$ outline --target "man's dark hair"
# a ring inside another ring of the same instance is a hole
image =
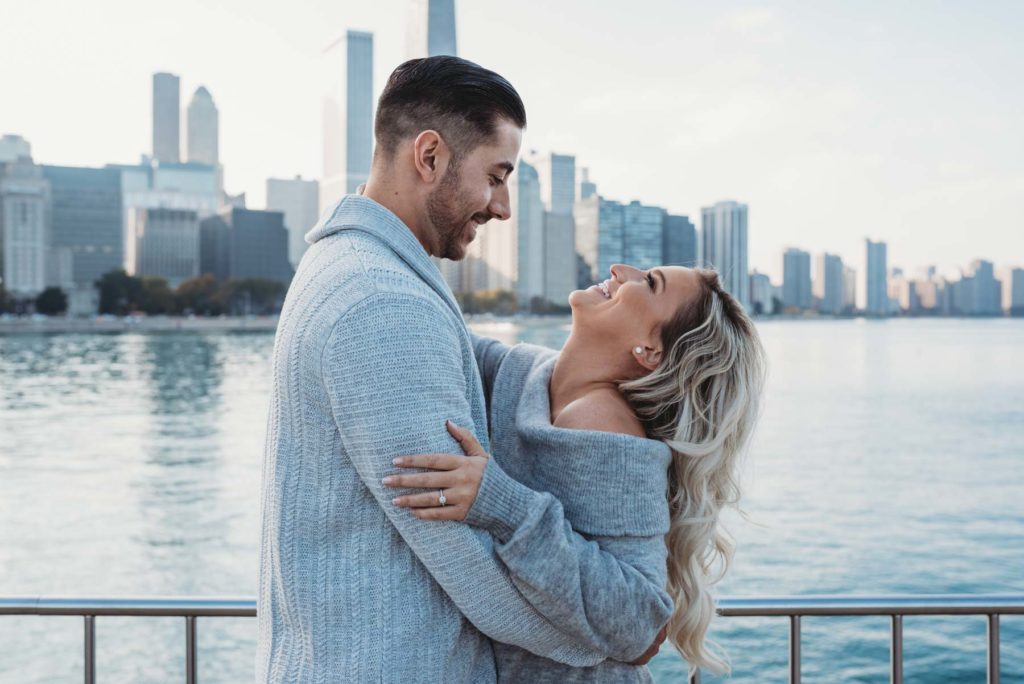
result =
[[[500,119],[506,119],[521,128],[526,128],[525,108],[519,94],[505,78],[472,62],[453,56],[436,56],[406,61],[393,71],[379,99],[375,122],[375,134],[378,150],[390,158],[401,141],[414,136],[424,130],[436,130],[448,145],[456,162],[464,155],[493,136]]]

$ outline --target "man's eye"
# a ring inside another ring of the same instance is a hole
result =
[[[497,177],[492,175],[493,176],[490,176],[492,185],[499,185],[503,182],[502,181],[501,179]]]

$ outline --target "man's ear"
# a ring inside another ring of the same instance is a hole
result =
[[[414,164],[417,172],[425,183],[432,183],[439,179],[448,165],[450,153],[446,143],[440,135],[435,130],[424,130],[414,139]]]

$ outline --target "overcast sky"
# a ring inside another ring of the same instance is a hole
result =
[[[507,76],[524,98],[530,120],[523,148],[575,154],[608,199],[641,201],[690,215],[699,226],[700,208],[726,198],[748,203],[750,266],[780,277],[782,250],[788,246],[837,253],[862,272],[865,235],[887,240],[891,264],[912,270],[931,263],[948,272],[979,256],[1003,265],[1024,263],[1024,2],[720,2],[565,0],[456,0],[459,53]],[[208,86],[220,111],[221,152],[228,192],[247,192],[250,206],[263,207],[266,177],[320,177],[319,53],[347,28],[373,31],[375,42],[375,89],[378,93],[391,69],[404,59],[407,0],[297,0],[291,3],[262,0],[94,0],[0,0],[0,133],[19,133],[29,140],[38,163],[100,166],[108,162],[131,163],[150,150],[151,73],[166,70],[181,76],[183,109],[198,85]]]

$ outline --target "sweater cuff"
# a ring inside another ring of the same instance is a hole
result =
[[[507,542],[529,513],[531,502],[537,493],[512,478],[502,470],[492,456],[486,464],[482,481],[474,502],[468,511],[465,520],[467,524],[487,529],[499,543]]]

